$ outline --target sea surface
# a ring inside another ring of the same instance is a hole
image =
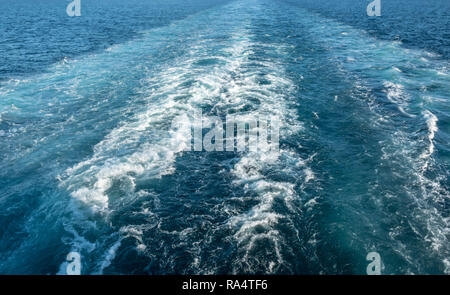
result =
[[[368,252],[380,253],[383,274],[450,274],[450,0],[382,0],[382,17],[367,17],[366,8],[370,1],[280,0],[81,0],[81,17],[69,17],[65,10],[70,1],[0,0],[0,274],[66,274],[67,253],[80,252],[83,274],[366,274]],[[280,145],[278,151],[202,152],[184,151],[183,130],[171,128],[174,117],[190,117],[197,109],[207,116],[236,114],[277,116],[280,120]]]

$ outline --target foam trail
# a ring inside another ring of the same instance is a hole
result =
[[[258,203],[245,213],[230,217],[228,224],[235,231],[234,237],[240,250],[234,264],[234,272],[238,273],[243,271],[253,273],[259,270],[268,273],[274,273],[286,264],[281,250],[292,246],[287,243],[283,235],[277,228],[280,220],[292,218],[291,214],[297,213],[299,209],[295,202],[299,200],[295,182],[274,180],[267,176],[265,171],[274,169],[291,176],[300,175],[304,183],[314,180],[314,174],[305,161],[294,151],[282,147],[280,150],[261,150],[244,152],[231,171],[235,178],[233,184],[238,187],[242,187],[247,195],[254,195]],[[250,63],[249,56],[241,53],[262,50],[281,55],[285,49],[282,45],[264,44],[253,41],[255,37],[248,31],[241,37],[244,41],[245,47],[238,48],[240,58],[235,62],[235,66],[228,70],[241,78],[229,84],[229,96],[223,97],[223,101],[216,104],[216,108],[233,108],[238,110],[243,109],[247,105],[252,105],[252,110],[246,115],[238,116],[242,122],[248,122],[256,117],[276,117],[280,123],[281,141],[301,131],[303,127],[301,122],[297,121],[291,110],[292,104],[289,100],[289,95],[295,87],[293,82],[287,78],[282,66],[275,60],[260,62],[255,68],[247,67]],[[272,245],[270,257],[264,258],[259,256],[258,263],[253,261],[256,249],[264,240],[266,245]],[[281,200],[290,211],[281,213],[274,209],[274,202]],[[259,83],[258,78],[262,75],[270,82],[263,84]],[[258,14],[261,7],[257,6],[250,12]],[[258,99],[258,104],[252,103],[251,99]]]
[[[436,132],[438,132],[437,121],[438,123],[438,118],[432,113],[428,110],[427,109],[424,113],[424,117],[426,121],[428,128],[428,135],[429,145],[427,150],[423,152],[420,156],[421,159],[427,159],[434,153],[434,149],[435,149],[433,140],[434,140]],[[424,169],[425,171],[428,165],[428,161],[424,165]]]
[[[308,32],[329,56],[328,60],[339,69],[343,77],[348,77],[348,81],[354,84],[355,94],[352,98],[357,102],[364,101],[371,113],[371,121],[376,131],[383,135],[384,139],[379,141],[381,154],[378,167],[374,171],[384,180],[372,188],[377,193],[372,197],[375,204],[380,204],[379,212],[383,213],[392,196],[387,192],[393,189],[385,184],[386,179],[396,179],[396,200],[409,200],[397,213],[410,222],[410,226],[402,227],[403,233],[414,232],[420,241],[411,245],[396,239],[397,230],[392,230],[387,237],[382,236],[377,239],[383,240],[406,262],[405,272],[420,272],[421,266],[413,257],[416,253],[418,247],[424,247],[423,260],[438,257],[442,262],[441,268],[448,272],[448,258],[450,254],[448,239],[450,228],[445,206],[448,202],[449,194],[447,184],[446,162],[441,159],[436,160],[436,140],[438,134],[446,131],[438,129],[439,112],[448,100],[445,94],[449,92],[448,61],[423,50],[404,48],[401,43],[378,39],[367,32],[332,19],[327,19],[316,13],[302,9],[297,9],[298,17]],[[390,166],[395,166],[395,171],[378,172]],[[411,212],[403,209],[410,206],[416,208]],[[423,129],[427,129],[427,134],[422,138]],[[380,195],[386,196],[386,200],[380,200]],[[392,106],[396,106],[396,111],[392,111]],[[424,245],[417,246],[424,240]],[[376,223],[368,225],[377,227]]]
[[[147,97],[144,111],[121,123],[95,146],[92,156],[69,169],[61,177],[60,187],[70,192],[73,199],[72,206],[77,213],[80,207],[84,210],[80,215],[78,223],[85,224],[80,233],[76,230],[75,234],[81,236],[84,231],[95,228],[94,216],[100,215],[105,221],[114,209],[111,205],[111,190],[119,188],[121,202],[132,202],[139,194],[135,191],[136,181],[140,179],[157,179],[174,172],[174,161],[182,155],[187,146],[186,138],[190,136],[190,128],[171,129],[170,123],[175,118],[184,118],[189,121],[196,111],[206,106],[212,106],[217,109],[222,107],[239,109],[245,103],[240,96],[242,88],[248,87],[250,91],[268,91],[256,86],[254,79],[257,72],[241,80],[233,80],[231,76],[237,73],[250,52],[251,41],[245,23],[238,22],[234,24],[237,28],[229,38],[233,42],[217,52],[223,54],[210,66],[198,66],[205,64],[204,53],[211,45],[200,40],[190,46],[190,51],[162,69],[155,75],[143,80]],[[100,273],[109,266],[115,255],[107,254],[97,268]],[[72,243],[74,249],[86,249],[74,239]],[[117,250],[121,244],[117,243],[108,248]],[[278,79],[278,88],[284,86],[284,80]],[[172,30],[182,30],[184,22],[178,27],[172,27]],[[246,79],[250,79],[252,84],[248,84]],[[276,110],[278,115],[284,110]],[[223,89],[227,89],[226,94],[222,93]],[[107,236],[102,243],[107,243]],[[278,78],[269,76],[270,80]],[[88,253],[95,250],[87,249]]]

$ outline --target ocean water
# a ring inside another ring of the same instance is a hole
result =
[[[0,5],[0,274],[65,274],[67,253],[77,252],[81,254],[82,274],[366,274],[368,252],[380,253],[384,274],[450,274],[450,64],[450,2],[445,0],[420,1],[382,0],[382,17],[368,18],[365,8],[370,1],[280,0],[197,0],[133,1],[82,0],[82,16],[70,18],[66,14],[67,1],[1,0]],[[206,152],[184,151],[185,130],[170,127],[174,117],[190,117],[196,109],[211,117],[235,114],[277,116],[280,120],[280,151]]]

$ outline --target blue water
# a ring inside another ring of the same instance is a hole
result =
[[[82,17],[69,18],[64,10],[69,1],[1,0],[0,5],[0,274],[64,274],[68,252],[80,252],[84,274],[366,274],[368,252],[380,253],[384,274],[450,274],[450,63],[450,2],[445,0],[422,1],[382,0],[382,17],[368,18],[364,9],[370,1],[248,0],[82,1]],[[184,152],[179,130],[171,130],[172,119],[200,109],[209,116],[224,116],[231,113],[276,115],[281,121],[279,152]]]

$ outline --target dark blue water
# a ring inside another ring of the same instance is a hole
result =
[[[379,252],[385,274],[450,274],[450,143],[449,1],[382,1],[382,17],[367,18],[365,6],[371,1],[259,0],[82,1],[82,17],[69,18],[65,12],[67,1],[0,1],[0,274],[64,274],[66,254],[73,251],[81,253],[83,274],[227,274],[233,273],[320,274],[366,274],[368,252]],[[280,119],[280,152],[183,152],[183,131],[171,129],[172,118],[190,115],[200,108],[205,115],[223,117],[231,113],[272,115]]]

